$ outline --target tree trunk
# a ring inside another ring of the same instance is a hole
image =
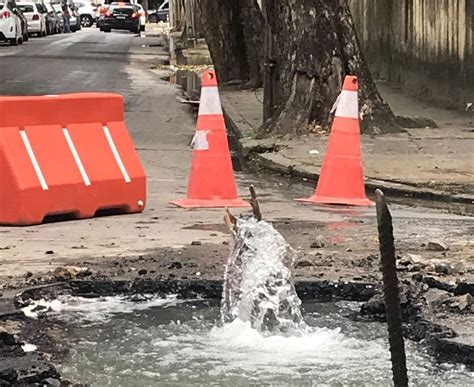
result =
[[[274,114],[266,124],[266,130],[272,132],[301,134],[309,132],[313,125],[329,126],[331,121],[330,111],[341,89],[344,75],[357,75],[359,80],[359,107],[362,118],[362,131],[370,133],[397,131],[401,130],[395,123],[395,118],[389,106],[385,104],[377,90],[361,51],[349,8],[346,0],[282,0],[280,1],[268,1],[266,6],[267,18],[271,31],[273,42],[273,58],[276,62],[275,89],[274,94],[279,96]]]
[[[263,73],[263,16],[256,0],[198,0],[199,17],[203,32],[220,82],[230,82],[240,81],[256,87],[262,85]]]

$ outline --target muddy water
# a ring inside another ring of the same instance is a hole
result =
[[[131,303],[113,298],[103,300],[70,300],[56,305],[57,312],[68,324],[67,335],[73,349],[61,368],[66,377],[98,386],[215,385],[235,386],[257,384],[293,386],[300,385],[359,385],[391,386],[391,372],[384,324],[355,322],[346,317],[359,308],[359,304],[346,302],[303,305],[304,317],[310,328],[302,337],[265,337],[239,321],[223,326],[218,326],[219,316],[218,302],[192,301],[178,304],[173,300],[153,300],[143,303]],[[460,365],[437,364],[426,354],[420,345],[407,342],[410,381],[415,385],[469,385],[474,375]]]

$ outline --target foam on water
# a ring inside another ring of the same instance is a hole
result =
[[[88,321],[103,321],[109,319],[111,315],[121,313],[131,313],[135,311],[145,310],[154,307],[176,305],[184,301],[177,298],[177,295],[170,295],[163,298],[158,298],[151,295],[142,295],[138,298],[131,299],[130,297],[120,296],[111,296],[95,298],[77,297],[66,295],[50,301],[43,299],[34,302],[21,309],[26,316],[32,318],[38,318],[39,315],[46,314],[58,316],[64,319],[71,318]]]
[[[273,336],[266,336],[251,327],[249,322],[236,320],[221,327],[215,327],[200,337],[194,332],[172,336],[165,341],[159,339],[154,341],[155,347],[165,349],[168,345],[167,340],[174,342],[174,352],[167,355],[166,360],[168,364],[179,362],[186,363],[190,366],[198,363],[205,359],[213,365],[211,375],[218,376],[234,376],[245,375],[254,377],[258,375],[259,380],[272,379],[284,376],[294,376],[300,379],[305,373],[312,374],[316,368],[327,375],[333,372],[335,378],[344,370],[350,371],[352,367],[360,367],[360,358],[371,363],[369,371],[373,373],[378,364],[385,368],[389,366],[386,348],[381,341],[364,341],[346,337],[339,329],[317,328],[308,328],[303,335],[291,337],[277,335]]]

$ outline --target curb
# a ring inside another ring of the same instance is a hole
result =
[[[221,94],[221,102],[228,131],[228,136],[238,140],[232,143],[234,149],[232,151],[236,153],[240,163],[250,169],[260,167],[269,171],[282,175],[306,179],[316,184],[319,178],[319,173],[308,170],[305,165],[297,164],[276,152],[272,151],[272,146],[261,145],[260,147],[251,146],[245,143],[249,140],[243,137],[243,133],[249,133],[255,130],[239,113],[237,109],[228,102],[225,96]],[[376,179],[366,178],[365,183],[366,190],[370,192],[376,189],[381,189],[387,194],[400,198],[408,198],[450,205],[459,206],[458,212],[469,214],[474,214],[474,195],[464,194],[452,194],[445,191],[416,187],[411,185]],[[186,85],[182,85],[185,92],[189,95]]]
[[[246,166],[251,167],[256,165],[264,169],[283,175],[307,179],[316,183],[319,178],[319,173],[309,171],[305,165],[297,164],[276,152],[270,151],[271,146],[267,147],[263,146],[258,150],[253,146],[249,146],[242,134],[254,130],[240,115],[233,106],[226,102],[226,98],[222,98],[222,103],[228,123],[228,129],[233,132],[233,135],[239,138],[239,147],[235,150],[240,153],[240,157],[244,162]],[[411,185],[370,178],[365,178],[365,186],[367,191],[373,191],[376,189],[381,189],[387,194],[399,197],[423,200],[462,206],[462,212],[474,214],[474,195],[464,194],[452,194],[448,192],[427,188],[416,187]]]

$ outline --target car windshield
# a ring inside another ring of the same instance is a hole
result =
[[[18,7],[23,13],[28,13],[35,12],[34,9],[33,5],[23,5],[19,4]]]

